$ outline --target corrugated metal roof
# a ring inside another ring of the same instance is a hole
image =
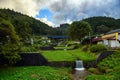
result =
[[[120,29],[114,29],[116,30],[112,30],[106,33],[107,34],[115,33],[116,32],[120,33]]]

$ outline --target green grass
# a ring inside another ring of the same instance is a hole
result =
[[[56,68],[45,66],[30,66],[32,67],[28,66],[30,67],[10,67],[2,69],[0,69],[0,80],[71,80],[71,75],[69,73],[71,70],[71,68]]]
[[[75,47],[73,46],[67,46],[69,47],[63,46],[58,46],[53,48],[58,49],[62,49],[60,50],[64,49],[62,50],[67,49],[73,49]]]
[[[107,80],[107,78],[103,75],[90,75],[84,80]]]
[[[94,75],[96,74],[92,75],[87,76],[85,80],[120,80],[120,70],[116,71],[114,71],[106,74],[106,73],[102,75]]]
[[[93,54],[88,52],[84,52],[80,49],[76,49],[74,50],[61,50],[47,51],[42,51],[43,56],[49,60],[50,61],[74,61],[78,59],[84,60],[85,61],[89,61],[97,59],[95,58],[97,57]]]
[[[88,76],[86,80],[120,80],[120,64],[119,66],[120,62],[120,51],[117,51],[115,52],[111,55],[101,61],[97,66],[97,67],[101,72],[102,73],[104,74],[102,75],[92,75]],[[105,78],[107,79],[102,79]]]
[[[76,58],[73,56],[71,56],[73,55],[68,53],[70,52],[63,50],[58,50],[54,51],[43,51],[42,53],[44,56],[46,58],[50,61],[74,61]]]
[[[76,59],[80,59],[84,61],[89,61],[97,59],[96,58],[95,54],[89,52],[85,52],[80,49],[76,49],[76,50],[69,51],[69,53],[73,55]]]

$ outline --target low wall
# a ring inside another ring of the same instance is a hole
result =
[[[43,56],[39,53],[20,53],[20,55],[22,59],[18,62],[17,61],[16,66],[38,66],[47,65],[48,63],[48,61],[43,57],[45,56]]]
[[[19,66],[44,66],[42,65],[57,67],[70,67],[75,68],[75,61],[54,61],[48,62],[46,58],[44,58],[44,56],[42,54],[38,53],[20,53],[20,55],[22,59],[14,65]],[[93,61],[83,61],[84,67],[87,68],[92,67],[96,67],[98,63],[108,56],[114,53],[114,51],[106,51],[102,52],[99,56],[97,60]],[[1,66],[4,62],[5,64],[5,62],[2,55],[0,55],[0,64]]]
[[[97,60],[91,61],[87,61],[83,62],[85,67],[87,68],[92,67],[97,67],[97,64],[103,60],[105,58],[109,56],[115,52],[116,51],[105,51],[103,52],[98,56]]]

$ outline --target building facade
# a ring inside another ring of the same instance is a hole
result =
[[[96,41],[96,44],[103,44],[109,47],[114,48],[120,48],[120,29],[115,29],[117,30],[113,30],[101,36],[102,37],[95,38],[92,40],[94,44]]]

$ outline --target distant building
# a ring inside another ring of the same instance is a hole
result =
[[[103,44],[109,47],[114,48],[120,48],[120,29],[115,29],[117,30],[113,30],[101,36],[102,37],[94,38],[92,41],[92,43],[99,44]]]

